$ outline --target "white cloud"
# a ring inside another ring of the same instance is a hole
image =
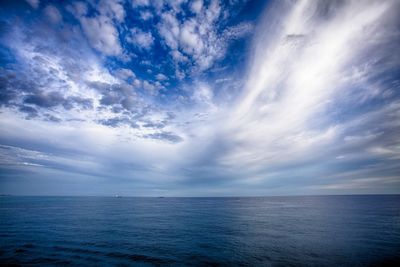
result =
[[[199,105],[205,105],[209,107],[207,108],[214,107],[213,98],[214,97],[213,92],[211,88],[205,84],[201,83],[200,82],[194,91],[193,89],[193,93],[192,97],[195,102]]]
[[[148,81],[144,80],[146,81],[143,81],[143,85],[142,85],[144,89],[149,91],[152,92],[156,89],[156,87]]]
[[[187,2],[189,1],[187,0],[167,0],[165,1],[168,6],[175,12],[178,13],[182,11],[181,8],[182,4],[186,3]]]
[[[44,10],[45,15],[47,16],[51,23],[56,24],[60,23],[62,21],[62,17],[59,11],[56,7],[52,5],[48,5]]]
[[[189,61],[188,57],[184,56],[182,53],[177,50],[172,50],[170,53],[171,55],[174,60],[174,61],[179,62],[185,62]]]
[[[91,46],[97,50],[107,55],[112,55],[114,56],[122,54],[122,49],[120,45],[118,32],[113,23],[108,17],[100,15],[96,17],[91,18],[85,17],[81,17],[80,20],[83,30]]]
[[[251,23],[243,23],[224,31],[223,34],[218,33],[219,24],[223,21],[226,16],[222,16],[222,9],[218,0],[211,1],[206,5],[201,1],[191,2],[190,7],[196,16],[184,16],[178,19],[183,12],[179,9],[162,13],[160,22],[158,26],[159,35],[161,36],[164,43],[172,50],[170,53],[177,64],[179,69],[179,63],[187,61],[193,62],[194,68],[184,70],[187,74],[195,73],[209,69],[214,63],[217,60],[224,57],[226,52],[229,41],[236,38],[240,38],[250,31]]]
[[[146,10],[145,11],[141,11],[140,14],[141,19],[145,21],[149,20],[149,19],[153,18],[153,14],[150,11]]]
[[[103,15],[114,19],[120,23],[124,21],[125,15],[125,11],[123,5],[123,1],[119,0],[103,0],[99,3],[98,8],[99,12]]]
[[[203,1],[201,0],[196,0],[191,3],[190,7],[192,11],[193,12],[197,14],[199,14],[201,12],[203,5]]]
[[[163,81],[168,80],[168,77],[161,73],[160,73],[156,75],[156,79],[159,81]]]
[[[130,78],[134,78],[137,76],[131,71],[133,70],[127,69],[119,69],[113,74],[119,78],[123,80],[126,80]]]
[[[179,45],[178,39],[180,31],[180,24],[172,12],[166,12],[161,15],[161,22],[158,26],[159,34],[163,37],[165,42],[167,46],[174,50],[178,49],[178,43]]]
[[[142,81],[138,79],[136,79],[133,81],[133,85],[137,88],[141,87],[142,85]]]
[[[342,94],[355,90],[354,83],[359,80],[349,68],[363,68],[369,61],[376,62],[378,58],[366,53],[374,46],[368,40],[377,33],[388,31],[386,19],[390,19],[391,2],[371,2],[364,4],[357,2],[346,2],[332,10],[329,16],[315,11],[315,2],[300,1],[294,6],[276,3],[271,12],[266,14],[254,44],[255,52],[249,56],[252,60],[246,77],[244,90],[232,106],[217,105],[214,93],[218,90],[201,83],[194,87],[192,98],[196,104],[188,113],[190,124],[184,127],[186,135],[193,137],[185,142],[183,156],[176,164],[186,170],[184,174],[195,173],[197,177],[216,177],[220,179],[239,180],[241,184],[248,186],[252,184],[263,186],[270,180],[287,179],[316,182],[321,177],[328,177],[333,173],[340,177],[340,159],[345,158],[350,165],[353,161],[360,168],[367,168],[362,161],[381,160],[386,163],[365,171],[352,178],[360,179],[381,173],[380,181],[384,181],[387,174],[382,174],[383,169],[393,168],[400,157],[400,151],[391,145],[400,141],[394,133],[399,126],[399,103],[395,101],[389,106],[360,115],[351,115],[347,121],[338,121],[330,109],[336,111],[345,110],[359,102],[357,98],[352,98],[343,106]],[[386,88],[380,84],[371,89],[362,86],[361,95],[370,94],[369,90],[374,90],[372,97],[378,97]],[[325,188],[335,188],[336,179],[323,181]],[[375,66],[361,74],[366,78],[380,69]],[[282,24],[269,25],[269,21],[275,19],[277,13]],[[290,184],[290,180],[278,183]],[[393,171],[388,171],[388,175],[393,175]],[[389,40],[380,40],[385,44]],[[274,13],[280,7],[280,12]]]
[[[224,30],[223,35],[224,38],[229,39],[236,39],[241,38],[250,32],[254,29],[254,25],[252,23],[246,22],[242,22],[237,25],[230,27]]]
[[[68,11],[72,14],[78,18],[79,18],[86,15],[88,11],[88,8],[86,3],[82,2],[74,2],[72,5],[68,5],[67,8]]]
[[[149,0],[132,0],[132,6],[134,7],[149,6],[150,3]]]
[[[82,2],[76,2],[71,5],[67,6],[68,11],[72,13],[80,22],[84,33],[89,43],[93,48],[106,55],[111,56],[120,56],[124,59],[123,50],[120,43],[119,37],[119,33],[117,29],[116,24],[123,22],[126,14],[123,6],[123,2],[119,0],[114,0],[110,1],[102,0],[95,9],[101,14],[93,17],[87,17],[88,7],[86,3]]]
[[[26,0],[26,2],[30,5],[31,5],[32,8],[37,9],[39,7],[40,1],[38,0]]]
[[[226,125],[227,135],[231,137],[232,147],[217,160],[224,166],[245,166],[250,171],[253,166],[260,171],[267,166],[276,166],[298,162],[323,152],[323,147],[326,149],[331,146],[345,129],[338,125],[329,125],[319,128],[314,121],[330,120],[322,117],[323,112],[346,85],[346,67],[353,62],[363,51],[367,35],[375,30],[390,5],[386,2],[372,2],[368,5],[351,2],[345,4],[321,26],[318,15],[312,11],[313,2],[301,1],[282,18],[279,32],[263,28],[260,29],[252,64],[243,95],[233,111],[228,116],[230,121]],[[273,14],[268,12],[264,22],[264,26]],[[288,38],[290,36],[300,36],[295,40]]]
[[[206,20],[210,23],[214,22],[219,17],[221,12],[221,8],[220,4],[218,0],[211,0],[211,1],[208,7],[205,11]]]
[[[131,35],[127,37],[127,41],[132,43],[143,49],[144,49],[148,50],[152,48],[154,42],[154,38],[151,33],[152,32],[145,32],[138,28],[132,28],[131,31]]]
[[[193,20],[189,20],[191,21],[187,21],[182,25],[180,35],[180,46],[182,47],[183,51],[190,55],[193,54],[201,54],[203,50],[203,41],[196,31],[196,27],[197,25],[195,21]]]

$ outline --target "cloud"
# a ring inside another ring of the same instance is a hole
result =
[[[90,98],[85,98],[77,96],[70,96],[66,98],[63,104],[63,106],[67,109],[69,109],[73,107],[79,107],[85,109],[93,109],[93,100]]]
[[[228,111],[226,125],[219,128],[228,127],[223,132],[225,146],[219,155],[215,154],[214,163],[222,168],[242,168],[248,172],[242,176],[262,175],[267,178],[269,172],[278,170],[283,173],[288,169],[310,165],[317,158],[320,165],[330,161],[329,154],[333,156],[340,137],[351,129],[348,124],[334,123],[335,118],[323,117],[324,111],[334,105],[335,109],[340,109],[336,101],[344,89],[351,90],[352,81],[348,79],[346,68],[351,65],[355,68],[358,58],[363,58],[365,64],[365,53],[368,43],[365,38],[373,36],[389,9],[390,4],[359,5],[354,2],[335,8],[336,12],[327,17],[323,16],[319,13],[313,13],[312,4],[304,1],[295,6],[292,10],[288,9],[282,19],[282,25],[273,24],[280,31],[269,31],[261,26],[251,69],[243,93],[234,109]],[[308,36],[299,42],[288,41],[287,36]],[[364,132],[369,122],[355,130],[351,131]],[[385,126],[379,123],[374,125],[382,131]],[[387,118],[391,115],[383,113],[382,117]],[[264,17],[271,19],[272,12]],[[324,27],[320,27],[322,18]],[[329,173],[330,169],[326,167],[325,171]],[[281,7],[274,7],[273,11]],[[359,157],[363,153],[357,152]],[[370,57],[371,62],[376,60]],[[221,141],[218,137],[215,142]]]
[[[44,10],[45,15],[47,16],[50,22],[54,24],[58,24],[62,22],[62,16],[58,9],[56,7],[52,5],[48,5]]]
[[[40,1],[38,0],[26,0],[26,2],[30,5],[31,5],[32,8],[37,9],[39,7]]]
[[[111,190],[124,189],[127,194],[148,195],[155,189],[164,188],[169,195],[235,195],[397,192],[400,154],[399,145],[399,62],[398,3],[394,1],[340,2],[319,1],[271,2],[258,21],[251,20],[226,2],[212,1],[132,1],[132,7],[120,1],[99,1],[46,6],[19,19],[19,24],[6,16],[1,39],[5,48],[0,51],[3,62],[0,73],[0,140],[1,180],[2,188],[13,183],[7,173],[13,173],[28,185],[36,177],[41,177],[44,185],[51,184],[55,176],[72,193],[71,181],[79,181],[82,194],[105,194]],[[138,16],[131,21],[126,15]]]
[[[132,6],[135,7],[149,6],[150,2],[149,4],[149,0],[132,0],[131,3],[132,1]]]
[[[127,80],[131,78],[135,78],[136,75],[131,71],[133,70],[128,69],[124,69],[124,68],[122,69],[117,69],[119,70],[115,71],[115,75],[119,78],[123,80]]]
[[[123,6],[123,2],[118,0],[113,0],[111,1],[102,1],[95,7],[98,15],[92,16],[86,16],[90,9],[87,3],[81,2],[75,2],[71,5],[67,5],[67,10],[75,16],[79,21],[83,31],[90,45],[98,51],[108,56],[121,56],[123,51],[120,43],[118,30],[116,25],[123,22],[126,14]]]
[[[10,102],[16,98],[17,96],[17,95],[14,91],[10,90],[8,90],[5,84],[1,84],[0,99],[0,104],[1,106],[6,105],[6,106],[10,104]]]
[[[68,5],[67,8],[68,11],[79,18],[80,17],[86,16],[86,15],[88,11],[88,7],[86,3],[79,1],[78,2],[74,2],[72,5]]]
[[[126,125],[133,128],[138,128],[139,126],[133,121],[130,118],[126,117],[115,117],[113,118],[107,119],[103,119],[99,120],[100,123],[106,126],[109,126],[114,128],[119,127],[123,125]]]
[[[246,22],[242,22],[242,23],[235,25],[224,30],[223,35],[223,37],[227,39],[228,40],[230,40],[242,38],[252,31],[254,29],[254,25],[252,23]]]
[[[205,84],[199,84],[199,86],[197,86],[196,90],[194,90],[192,97],[193,99],[197,104],[204,105],[211,107],[215,106],[214,105],[213,102],[214,94],[213,96],[213,91]]]
[[[215,60],[223,56],[224,53],[223,48],[223,41],[218,39],[216,32],[216,27],[215,23],[220,15],[220,7],[218,1],[211,1],[208,7],[200,14],[193,18],[187,18],[181,24],[176,18],[173,12],[166,12],[161,15],[162,20],[159,26],[159,34],[163,37],[165,42],[171,49],[183,54],[184,54],[192,59],[200,70],[204,70],[209,68]]]
[[[37,109],[34,108],[29,106],[20,106],[19,109],[20,112],[25,113],[27,114],[27,118],[34,118],[39,116],[38,113]]]
[[[153,15],[150,11],[146,10],[145,11],[141,11],[140,14],[140,18],[145,21],[149,20],[153,18]]]
[[[126,14],[123,5],[124,2],[120,0],[101,0],[97,8],[98,9],[100,14],[107,17],[115,19],[117,22],[122,23],[124,20]]]
[[[150,50],[151,49],[154,42],[154,38],[151,33],[152,32],[145,32],[138,28],[132,28],[130,31],[131,36],[128,36],[127,41],[134,44],[139,47],[146,50]]]
[[[203,5],[203,1],[201,0],[196,0],[191,3],[190,7],[192,11],[193,12],[197,14],[199,14],[201,12]]]
[[[50,155],[39,151],[25,149],[18,147],[4,145],[0,145],[0,152],[1,150],[0,157],[0,164],[3,165],[7,164],[18,165],[22,165],[41,166],[40,164],[34,163],[39,159],[44,159],[49,158]]]
[[[77,96],[73,96],[65,97],[58,92],[54,91],[48,92],[37,92],[34,94],[27,95],[24,100],[24,104],[31,104],[41,108],[51,108],[62,105],[65,109],[69,110],[76,107],[80,107],[84,109],[92,109],[93,105],[92,100],[88,98],[82,98]],[[26,113],[28,107],[24,106],[23,108]]]
[[[188,54],[200,53],[203,48],[203,43],[196,31],[196,26],[197,26],[195,21],[187,21],[181,26],[180,40],[179,40],[184,51]]]
[[[161,16],[161,22],[158,26],[159,34],[163,37],[166,44],[168,46],[175,51],[178,47],[178,39],[180,32],[180,24],[172,12],[164,12]]]
[[[164,131],[155,133],[151,134],[148,134],[143,137],[148,138],[159,140],[162,140],[167,141],[173,143],[178,143],[183,141],[183,138],[171,132],[167,132]]]
[[[111,55],[116,56],[122,54],[122,49],[120,45],[118,32],[113,23],[108,17],[102,15],[90,18],[88,17],[81,17],[80,20],[83,30],[88,40],[92,47],[101,52],[107,55]]]
[[[160,73],[156,75],[156,79],[160,81],[163,81],[168,80],[168,77],[161,73]]]
[[[143,124],[143,127],[147,128],[151,128],[160,129],[165,127],[166,126],[165,121],[161,121],[163,122],[145,122],[147,123]]]
[[[46,108],[53,107],[59,105],[64,102],[64,98],[63,97],[60,93],[53,91],[54,92],[45,93],[33,94],[29,95],[26,97],[24,102],[28,104],[34,104],[40,107],[44,107]]]
[[[232,40],[241,38],[251,31],[252,23],[243,23],[227,28],[223,32],[219,25],[223,25],[229,16],[229,11],[222,12],[223,7],[219,1],[213,0],[204,5],[203,1],[195,1],[190,3],[189,7],[194,14],[191,15],[181,16],[183,11],[179,8],[166,11],[161,14],[161,19],[157,26],[159,35],[162,37],[162,41],[167,47],[171,49],[170,54],[177,65],[177,73],[187,72],[187,74],[203,72],[211,68],[215,62],[221,59],[226,55],[229,45]],[[187,69],[188,62],[194,67]],[[184,67],[180,67],[181,63]]]

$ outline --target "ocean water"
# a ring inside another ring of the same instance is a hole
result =
[[[153,198],[71,197],[0,197],[0,264],[6,264],[48,266],[61,265],[92,266],[296,266],[400,266],[400,195],[376,196],[329,196],[238,198]]]

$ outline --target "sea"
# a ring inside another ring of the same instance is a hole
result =
[[[350,196],[244,197],[189,198],[125,197],[38,197],[0,196],[0,266],[23,266],[400,266],[400,195],[354,195]]]

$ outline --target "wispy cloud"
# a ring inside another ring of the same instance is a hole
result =
[[[391,35],[387,24],[395,15],[393,11],[393,2],[372,2],[367,5],[355,2],[335,3],[300,1],[295,6],[278,3],[271,6],[265,15],[264,23],[260,26],[254,42],[255,49],[243,93],[237,97],[237,103],[216,116],[215,120],[205,124],[210,130],[207,140],[199,141],[209,144],[191,161],[193,173],[201,173],[201,176],[222,176],[232,180],[236,178],[243,182],[255,179],[259,185],[268,185],[270,179],[281,177],[283,186],[287,177],[297,177],[299,182],[314,179],[354,168],[366,168],[372,162],[382,162],[386,165],[387,173],[379,171],[382,182],[387,174],[392,177],[399,170],[395,166],[399,151],[395,147],[400,141],[394,133],[398,126],[398,100],[392,98],[390,106],[377,106],[371,110],[358,113],[357,111],[383,95],[392,85],[378,82],[373,88],[358,85],[360,80],[366,80],[377,72],[385,71],[387,63],[375,64],[373,68],[364,69],[369,65],[386,59],[384,48],[388,40],[382,37],[398,40],[398,35]],[[364,97],[371,97],[371,90],[374,90],[372,98],[366,103],[360,104],[360,97],[353,97],[343,100],[343,95],[355,92]],[[353,178],[368,179],[368,172],[364,172]],[[380,53],[370,54],[372,48],[379,48]],[[395,59],[391,59],[390,67],[397,66]],[[350,156],[344,163],[337,159]],[[355,132],[361,136],[350,137]],[[359,76],[354,77],[353,72],[357,72]],[[271,20],[270,30],[266,30]]]

